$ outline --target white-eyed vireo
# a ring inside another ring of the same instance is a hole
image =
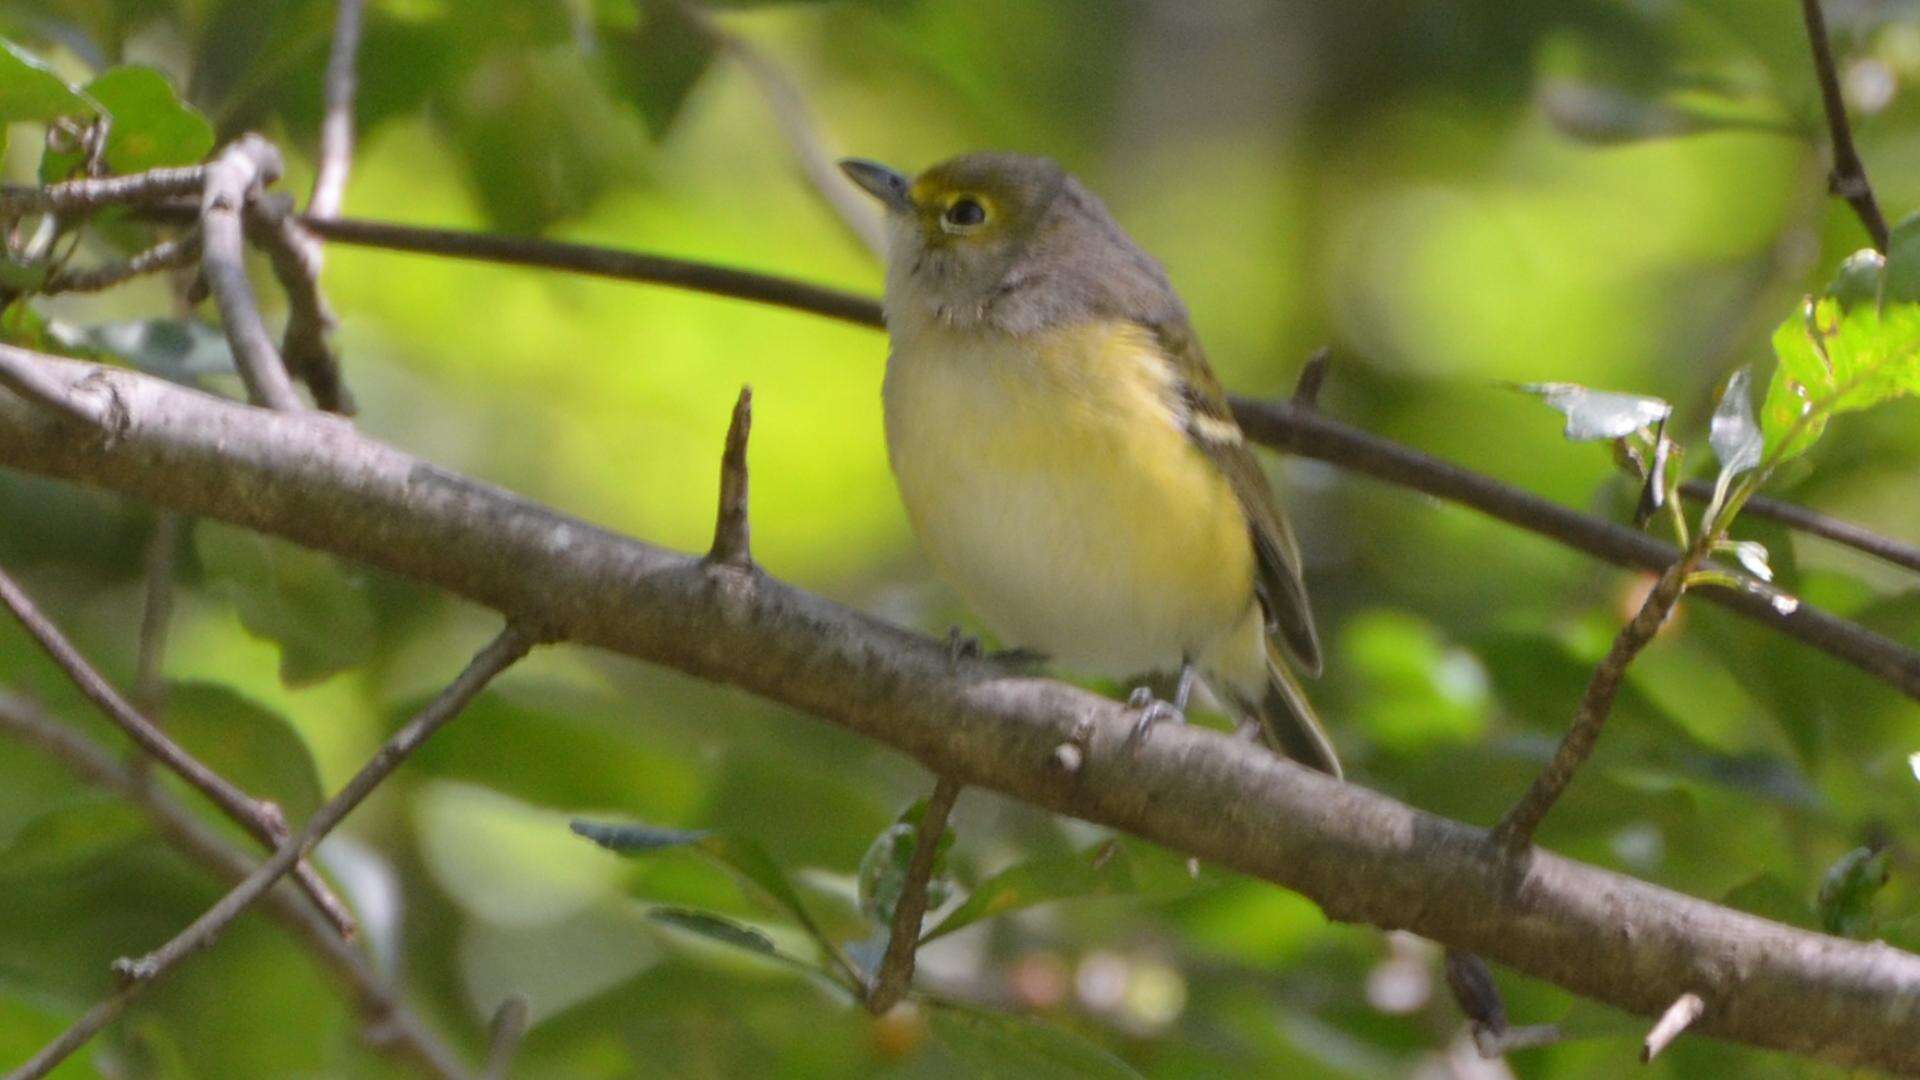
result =
[[[1264,730],[1275,747],[1304,763],[1339,776],[1338,758],[1286,661],[1317,673],[1321,658],[1294,538],[1189,324],[1188,313],[1158,263],[1132,242],[1097,198],[1051,160],[1003,153],[977,153],[942,163],[912,180],[872,162],[845,160],[845,173],[886,207],[889,239],[884,313],[892,342],[883,393],[889,455],[911,522],[936,570],[1007,644],[1037,650],[1073,669],[1122,677],[1158,671],[1180,672],[1172,707],[1143,695],[1141,727],[1184,710],[1196,671]]]

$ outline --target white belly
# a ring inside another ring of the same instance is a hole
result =
[[[1253,602],[1253,556],[1244,520],[1227,483],[1179,429],[1161,394],[1166,374],[1133,334],[1117,333],[1104,343],[1075,334],[1073,357],[1029,339],[958,339],[937,330],[910,340],[910,359],[890,358],[884,393],[890,456],[910,518],[933,567],[1006,645],[1037,649],[1075,670],[1118,676],[1170,668],[1207,652],[1245,619]]]

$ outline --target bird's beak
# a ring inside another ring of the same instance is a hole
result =
[[[910,181],[903,175],[887,167],[865,159],[849,158],[839,161],[840,169],[857,185],[880,201],[885,208],[892,212],[910,212],[914,207],[909,195]]]

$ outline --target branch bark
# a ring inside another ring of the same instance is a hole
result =
[[[1829,188],[1832,194],[1848,202],[1868,233],[1875,248],[1884,255],[1888,252],[1889,231],[1854,143],[1820,0],[1801,0],[1802,13],[1832,144],[1833,160],[1829,176]]]
[[[115,442],[73,440],[67,423],[30,404],[0,396],[0,463],[119,491],[290,539],[446,588],[554,634],[758,693],[897,748],[939,775],[1123,830],[1304,893],[1336,919],[1410,931],[1651,1018],[1689,991],[1715,1003],[1694,1025],[1700,1033],[1893,1071],[1920,1071],[1920,955],[1800,931],[1534,849],[1519,861],[1500,856],[1485,831],[1418,811],[1374,792],[1332,780],[1212,730],[1176,726],[1131,751],[1126,742],[1134,717],[1122,704],[1052,681],[1014,676],[988,661],[954,662],[943,645],[756,574],[749,577],[616,535],[434,466],[317,415],[280,415],[235,405],[134,373],[49,358],[44,370],[67,386],[94,379],[118,398],[129,421]],[[1083,766],[1069,779],[1047,763],[1081,729]]]
[[[243,208],[261,184],[277,179],[282,167],[277,149],[260,137],[248,134],[232,142],[205,170],[205,184],[201,195],[202,271],[215,300],[240,373],[252,402],[285,412],[305,409],[293,387],[282,357],[269,336],[247,277],[244,261]]]

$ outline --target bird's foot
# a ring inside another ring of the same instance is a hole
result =
[[[1143,685],[1134,689],[1129,695],[1128,706],[1140,713],[1128,738],[1129,745],[1137,749],[1143,742],[1150,729],[1157,723],[1165,721],[1184,724],[1186,720],[1183,710],[1173,703],[1157,698],[1151,687]]]
[[[963,633],[958,626],[950,626],[945,641],[948,665],[950,673],[956,673],[964,661],[979,659],[983,654],[983,648],[979,639]]]

